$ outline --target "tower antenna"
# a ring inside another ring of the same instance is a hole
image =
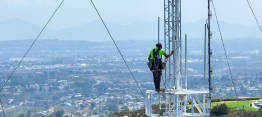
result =
[[[212,81],[211,83],[212,78],[212,74],[211,61],[212,54],[211,45],[212,32],[211,31],[211,20],[212,14],[210,6],[211,8],[211,0],[208,0],[208,22],[207,26],[208,32],[208,76],[209,92],[209,97],[208,95],[209,100],[208,104],[209,112],[211,112],[211,107],[212,91]]]
[[[164,105],[164,111],[161,117],[185,117],[192,116],[205,117],[209,116],[211,104],[206,103],[208,102],[210,103],[211,95],[210,90],[211,92],[211,83],[209,83],[209,90],[205,90],[189,89],[191,87],[187,87],[187,80],[185,80],[185,85],[184,87],[181,78],[187,78],[186,74],[181,73],[182,69],[181,64],[182,57],[181,36],[182,29],[181,22],[181,0],[164,0],[164,37],[165,49],[169,54],[173,49],[174,55],[170,57],[167,63],[167,66],[165,70],[165,79],[166,77],[165,86],[165,91],[157,92],[153,90],[147,90],[146,93],[145,105],[146,107],[146,115],[151,117],[154,116],[161,116],[157,114],[154,114],[152,110],[152,106],[158,102],[161,102],[160,105]],[[210,56],[211,58],[211,50],[209,52],[209,69],[210,67],[209,74],[211,80],[211,61]],[[209,20],[209,27],[210,29],[211,12],[209,7],[208,14],[210,15],[208,16]],[[209,40],[211,37],[211,33],[209,28]],[[210,8],[210,0],[208,0],[209,6]],[[210,50],[210,40],[209,42],[209,50]],[[187,112],[187,110],[191,110],[191,112]],[[191,107],[187,106],[191,104]],[[185,75],[184,77],[181,75]],[[187,52],[187,50],[184,51]],[[194,111],[197,110],[197,112]],[[161,107],[163,106],[158,106]]]

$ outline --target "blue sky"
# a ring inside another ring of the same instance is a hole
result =
[[[94,0],[94,1],[102,12],[103,16],[107,22],[119,24],[123,25],[132,23],[137,22],[152,22],[156,21],[157,15],[162,17],[163,7],[163,0]],[[0,21],[12,19],[21,19],[30,22],[34,24],[41,25],[47,20],[51,13],[61,0],[0,0]],[[54,22],[50,26],[51,28],[58,29],[81,25],[97,20],[97,16],[94,11],[91,5],[89,0],[65,0],[65,2],[55,18]],[[245,0],[213,0],[216,4],[217,10],[220,18],[225,22],[246,25],[255,26],[255,23],[246,3]],[[182,0],[183,4],[183,19],[184,23],[202,20],[206,17],[206,0]],[[262,23],[262,0],[252,0],[252,4],[258,17],[260,22]]]

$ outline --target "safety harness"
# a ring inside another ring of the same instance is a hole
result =
[[[160,57],[159,58],[159,53],[160,49],[153,49],[153,58],[151,62],[152,62],[152,66],[151,70],[155,70],[162,69],[162,61]]]

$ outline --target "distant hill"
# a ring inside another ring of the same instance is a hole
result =
[[[0,40],[17,40],[33,38],[36,34],[38,32],[39,32],[40,27],[25,21],[20,20],[16,19],[11,19],[13,20],[9,20],[0,22]]]
[[[53,30],[47,27],[41,38],[50,39],[73,40],[82,40],[97,41],[101,41],[108,40],[108,36],[102,24],[98,21],[94,21],[87,24],[59,30]],[[108,23],[108,27],[110,28],[112,33],[117,40],[157,40],[157,26],[156,22],[146,22],[140,21],[142,22],[136,22],[127,25],[123,25]],[[35,37],[42,27],[19,19],[10,19],[12,20],[0,21],[0,40],[18,40],[31,39]],[[222,31],[225,39],[240,38],[250,37],[255,38],[261,38],[261,34],[256,27],[251,27],[235,24],[230,24],[225,22],[221,22]],[[201,21],[200,20],[195,22],[183,24],[183,33],[187,33],[189,38],[203,38],[204,34],[204,21],[205,20]],[[214,38],[218,37],[217,29],[215,24],[213,24],[213,28]],[[163,32],[161,29],[161,35]],[[55,23],[55,20],[52,22]]]

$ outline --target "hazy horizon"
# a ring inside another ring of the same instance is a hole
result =
[[[126,1],[120,0],[108,1],[96,0],[94,1],[101,12],[106,22],[119,24],[124,25],[131,24],[135,22],[156,22],[158,16],[163,17],[163,1],[155,0],[138,0]],[[47,19],[51,13],[61,0],[11,0],[0,0],[0,9],[4,9],[0,11],[0,21],[3,21],[11,19],[19,19],[38,25],[42,25]],[[64,4],[59,11],[53,21],[49,26],[54,29],[68,28],[74,26],[78,26],[83,24],[87,24],[94,21],[98,20],[98,18],[89,0],[84,0],[72,1],[66,0]],[[230,0],[232,1],[224,0],[220,0],[218,1],[214,0],[219,17],[221,21],[230,23],[239,24],[247,26],[256,26],[256,24],[247,5],[245,0]],[[182,19],[184,23],[188,23],[196,21],[205,19],[207,16],[207,4],[205,0],[194,1],[187,0],[182,2]],[[262,13],[262,7],[259,7],[259,4],[262,4],[262,1],[256,0],[252,0],[251,2],[257,15],[259,19],[261,19]]]
[[[94,0],[97,6],[117,41],[118,40],[156,40],[157,36],[157,16],[163,17],[163,1],[153,0],[142,0],[124,1],[118,0],[110,1]],[[1,40],[16,40],[33,39],[39,31],[60,1],[61,0],[2,0],[0,3],[0,9],[5,9],[0,11],[0,35]],[[63,5],[41,37],[42,38],[68,40],[93,40],[104,41],[108,40],[108,37],[103,26],[101,24],[96,13],[91,5],[89,0],[72,1],[66,0]],[[219,19],[221,23],[222,31],[225,39],[244,38],[248,37],[253,38],[260,38],[261,34],[245,1],[231,0],[232,1],[220,0],[218,1],[214,1],[215,3]],[[182,20],[183,33],[187,33],[192,38],[203,38],[204,29],[203,28],[207,14],[207,4],[205,0],[193,1],[185,0],[187,1],[182,1]],[[257,4],[262,3],[262,1],[254,0],[251,2],[260,22],[262,14],[262,8]],[[213,15],[212,26],[215,38],[218,38],[218,32],[215,20],[215,16]],[[163,23],[161,23],[161,35],[163,35]],[[162,17],[160,21],[164,21]]]

